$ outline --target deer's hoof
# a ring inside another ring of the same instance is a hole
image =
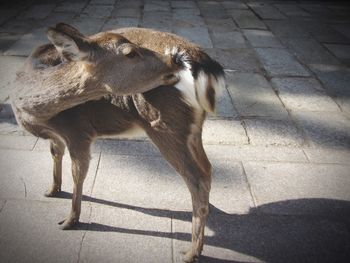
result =
[[[76,219],[66,219],[61,221],[57,224],[61,225],[58,227],[62,230],[67,230],[72,229],[77,225],[79,221]]]
[[[44,193],[45,198],[46,197],[57,197],[61,191],[60,189],[50,189],[48,190]]]
[[[183,252],[184,256],[183,261],[187,263],[192,263],[199,262],[199,256],[196,254],[191,250],[190,250],[186,252]]]

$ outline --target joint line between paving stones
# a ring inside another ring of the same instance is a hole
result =
[[[97,176],[97,175],[99,168],[102,154],[102,150],[100,150],[99,155],[99,156],[95,172],[93,181],[90,193],[90,198],[92,195],[95,184]]]
[[[7,200],[4,200],[4,203],[2,207],[0,207],[0,214],[6,205],[7,203]]]
[[[24,196],[26,199],[27,195],[27,190],[25,182],[23,178],[21,177],[20,179],[23,184],[24,188]]]
[[[171,225],[170,223],[171,231],[171,259],[172,263],[174,263],[174,240],[173,225],[173,214],[170,215]]]
[[[244,120],[241,120],[240,122],[245,132],[245,134],[247,138],[248,145],[252,144],[251,143],[250,138],[248,134],[247,128],[245,123]]]
[[[246,172],[245,169],[244,165],[242,161],[239,162],[242,168],[242,171],[244,175],[249,191],[251,197],[256,211],[257,211],[257,201],[252,191],[252,189]]]
[[[31,150],[29,151],[33,151],[38,143],[39,139],[39,137],[37,137],[35,142]]]

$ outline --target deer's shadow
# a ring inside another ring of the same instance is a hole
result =
[[[251,210],[247,215],[228,214],[212,205],[210,207],[210,215],[206,226],[212,234],[205,237],[205,245],[229,250],[253,257],[268,262],[347,262],[350,257],[350,202],[330,199],[298,199],[278,202],[260,206]],[[142,235],[186,241],[190,242],[191,238],[189,223],[188,232],[175,232],[171,233],[145,230],[127,229],[93,222],[80,224],[77,229],[84,229],[88,231],[113,232]],[[165,217],[190,223],[192,217],[191,212],[139,207],[110,201],[84,195],[83,200],[90,202],[131,210],[158,217]],[[201,257],[201,262],[233,262],[231,261],[205,255]],[[72,194],[64,192],[59,196],[63,198],[70,198]]]

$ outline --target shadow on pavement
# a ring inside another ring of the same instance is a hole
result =
[[[266,262],[346,262],[350,257],[350,201],[316,198],[314,199],[305,199],[289,200],[262,205],[252,209],[248,214],[228,214],[211,205],[209,218],[207,226],[213,234],[206,237],[204,245],[229,250],[254,257]],[[175,226],[175,232],[171,233],[131,229],[127,229],[101,224],[97,222],[82,223],[77,227],[88,231],[107,232],[114,232],[174,239],[177,240],[190,242],[191,238],[190,230],[191,212],[166,210],[153,208],[147,208],[118,203],[93,197],[84,196],[84,201],[130,210],[158,217],[168,217],[173,219],[173,224],[179,225],[184,232],[177,232],[179,228]],[[229,260],[221,259],[219,254],[218,258],[209,256],[202,256],[201,262],[235,262]],[[63,192],[61,197],[70,198],[71,194]]]

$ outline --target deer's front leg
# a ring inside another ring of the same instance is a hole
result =
[[[51,187],[46,191],[44,195],[47,197],[54,197],[58,195],[61,191],[62,177],[62,159],[64,154],[65,146],[63,142],[55,139],[50,141],[50,150],[53,160],[54,165],[53,166],[53,182]]]
[[[71,211],[68,217],[64,220],[59,223],[61,225],[60,228],[64,230],[71,228],[79,222],[79,219],[81,210],[81,206],[83,187],[83,183],[87,173],[89,165],[90,159],[90,155],[87,153],[81,153],[81,152],[77,155],[71,153],[72,163],[72,174],[74,183],[72,200],[72,204]]]

